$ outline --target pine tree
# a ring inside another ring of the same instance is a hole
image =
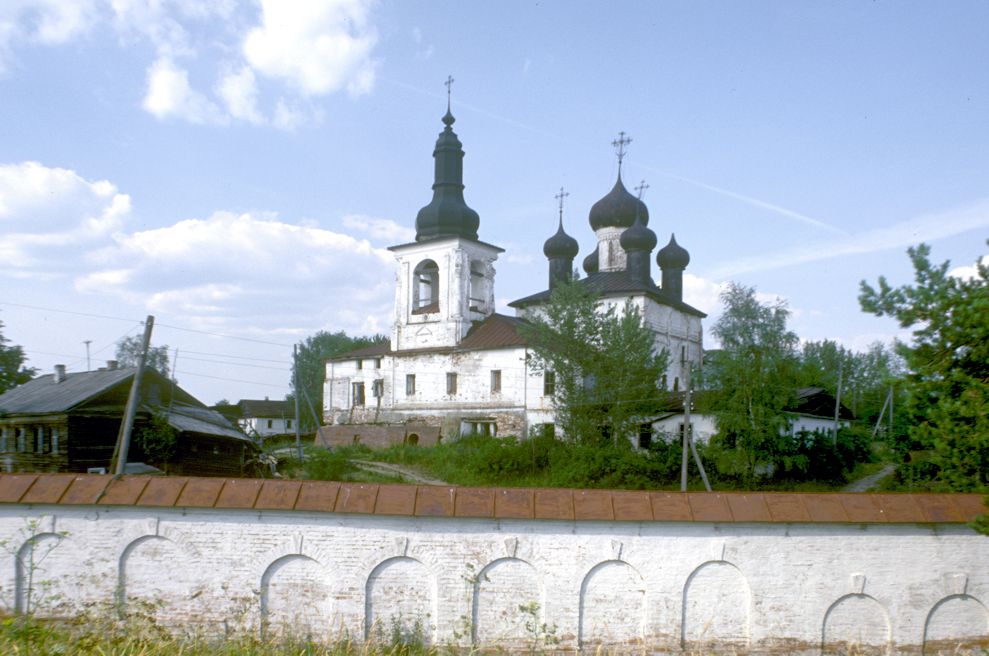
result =
[[[908,367],[906,384],[909,395],[908,408],[916,422],[909,433],[920,447],[933,449],[938,472],[932,486],[961,491],[989,489],[989,267],[977,262],[972,278],[960,278],[948,274],[949,261],[935,266],[929,261],[930,247],[922,244],[908,250],[915,272],[915,283],[894,288],[881,276],[876,289],[862,280],[859,301],[864,311],[897,319],[903,328],[914,328],[912,342],[899,347]]]

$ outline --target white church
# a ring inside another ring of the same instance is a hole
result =
[[[547,303],[555,283],[570,279],[579,244],[562,229],[562,208],[558,231],[543,245],[549,268],[548,288],[510,303],[517,316],[495,313],[495,262],[504,249],[479,240],[479,215],[464,202],[463,147],[452,127],[455,120],[448,107],[434,151],[435,171],[432,201],[417,213],[415,242],[390,247],[397,261],[394,318],[389,342],[333,358],[327,362],[324,389],[324,425],[318,438],[328,445],[362,443],[378,447],[393,443],[431,444],[470,433],[526,437],[534,431],[554,431],[553,373],[534,370],[529,362],[529,348],[518,327]],[[682,383],[684,363],[701,363],[703,313],[682,301],[682,277],[690,255],[673,239],[655,255],[662,277],[658,286],[652,278],[651,262],[658,238],[648,226],[649,212],[644,202],[627,191],[621,180],[621,160],[626,139],[619,137],[619,174],[613,188],[590,208],[589,223],[597,238],[597,248],[582,261],[586,276],[578,279],[605,304],[625,305],[630,300],[655,335],[655,349],[671,353],[664,384],[673,391]]]

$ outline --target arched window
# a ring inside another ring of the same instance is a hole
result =
[[[439,289],[439,270],[437,265],[432,259],[427,259],[417,265],[413,274],[413,313],[426,313],[438,311]]]

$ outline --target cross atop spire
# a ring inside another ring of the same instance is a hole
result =
[[[626,153],[625,147],[632,142],[631,137],[627,137],[625,132],[621,131],[619,134],[619,138],[612,142],[613,147],[615,147],[618,159],[619,171],[620,176],[622,163]]]
[[[565,198],[571,194],[565,191],[562,185],[558,194],[554,196],[558,201],[559,207],[559,212],[560,222],[562,226],[562,218],[564,202]]]
[[[643,178],[638,187],[633,188],[637,191],[637,199],[641,200],[645,190],[650,187]]]
[[[444,84],[447,88],[448,98],[448,111],[450,110],[452,85],[455,80],[452,75],[448,75],[448,77]]]

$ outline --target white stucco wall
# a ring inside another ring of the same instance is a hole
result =
[[[258,631],[265,625],[324,637],[389,635],[396,624],[412,632],[416,624],[430,642],[499,645],[518,652],[551,637],[563,648],[606,646],[637,651],[673,651],[706,645],[746,652],[819,653],[823,642],[849,642],[900,653],[919,650],[926,640],[989,640],[989,540],[960,525],[746,524],[508,520],[397,517],[280,511],[164,509],[133,507],[0,506],[0,540],[25,558],[29,541],[40,557],[34,576],[49,583],[34,592],[34,610],[43,615],[71,614],[93,603],[110,613],[117,594],[126,608],[152,608],[162,622],[182,622],[220,633],[227,627]],[[25,569],[9,554],[0,566],[0,601],[7,609],[24,608]],[[526,621],[547,624],[547,630],[528,631]]]
[[[487,418],[500,419],[505,429],[499,428],[499,434],[513,434],[524,437],[531,426],[552,421],[552,398],[543,394],[543,374],[532,370],[528,363],[526,348],[519,347],[463,352],[417,353],[381,356],[379,368],[374,358],[364,358],[360,370],[355,360],[327,362],[324,389],[325,424],[376,422],[400,422],[411,419],[448,418],[454,421]],[[356,381],[364,384],[365,404],[354,408],[353,385]],[[447,373],[456,373],[456,394],[447,393]],[[383,394],[379,403],[373,392],[374,380],[383,380]],[[407,375],[415,375],[415,394],[406,394]],[[492,371],[500,371],[500,390],[492,390]]]

